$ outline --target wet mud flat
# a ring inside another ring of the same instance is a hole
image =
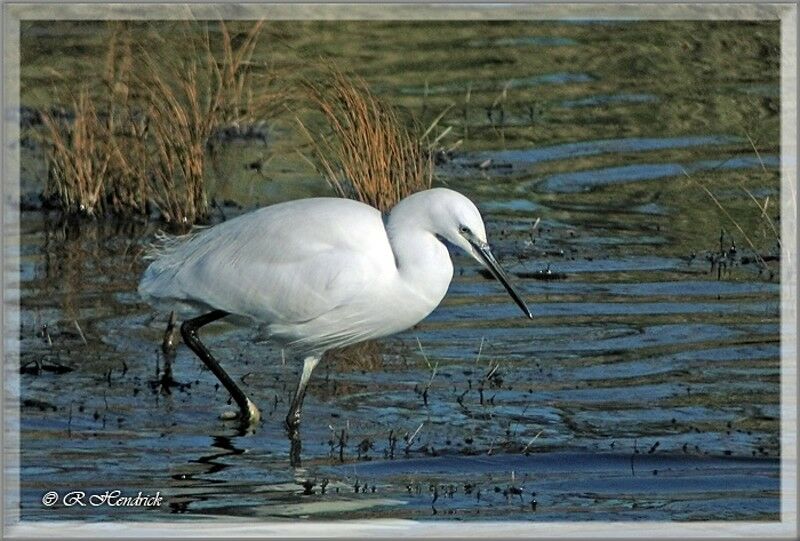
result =
[[[778,223],[777,75],[764,43],[755,57],[738,49],[735,63],[714,52],[719,36],[738,44],[752,29],[714,25],[702,29],[629,23],[615,25],[549,24],[449,28],[435,39],[372,23],[361,29],[380,46],[359,65],[383,95],[418,109],[421,96],[430,117],[471,90],[469,106],[459,100],[448,123],[467,143],[439,159],[437,182],[469,195],[481,208],[495,253],[533,310],[534,322],[523,320],[500,286],[463,255],[454,254],[455,277],[444,303],[417,327],[381,342],[382,354],[351,362],[335,360],[318,365],[306,396],[302,429],[302,467],[291,468],[283,420],[301,367],[263,340],[256,329],[218,323],[203,330],[209,347],[260,408],[265,418],[254,434],[242,435],[219,415],[234,408],[210,372],[181,344],[168,379],[160,344],[167,317],[142,303],[135,290],[145,264],[142,257],[158,226],[103,221],[66,224],[53,212],[25,210],[20,222],[20,476],[23,520],[211,520],[250,517],[264,520],[396,518],[419,520],[778,520],[779,516],[780,283],[777,243],[744,186]],[[323,182],[288,162],[268,181],[245,167],[260,155],[293,144],[289,131],[276,131],[274,148],[246,141],[222,146],[216,167],[231,173],[213,195],[241,203],[220,208],[217,220],[278,200],[328,193]],[[46,507],[40,502],[46,491],[99,493],[116,489],[127,495],[161,492],[165,503],[158,508]],[[23,192],[42,184],[41,156],[34,146],[23,148]],[[324,43],[335,57],[354,54],[337,33],[316,32],[296,39]],[[753,249],[701,189],[706,184],[751,238]],[[420,38],[428,52],[410,61],[407,54],[408,36]],[[35,37],[45,56],[48,40],[64,40],[46,29]],[[682,44],[662,49],[649,46],[653,34]],[[71,42],[85,44],[97,35],[79,27]],[[605,55],[611,31],[624,51]],[[721,79],[700,80],[711,64]],[[469,43],[452,58],[453,43]],[[743,135],[741,123],[759,129]],[[493,67],[476,75],[475,64]]]

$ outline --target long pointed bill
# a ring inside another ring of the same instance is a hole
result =
[[[511,284],[507,275],[501,267],[493,255],[488,244],[477,241],[477,239],[468,239],[477,252],[485,263],[492,274],[505,288],[511,297],[529,319],[533,319],[532,315],[526,304],[518,293]]]

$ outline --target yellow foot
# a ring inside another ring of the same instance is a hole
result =
[[[247,411],[240,410],[238,411],[228,411],[224,412],[220,415],[220,419],[225,420],[239,420],[248,425],[253,426],[260,422],[261,418],[261,414],[259,409],[253,402],[248,399],[247,402]]]
[[[251,424],[255,424],[261,421],[261,415],[260,411],[255,404],[248,399],[247,401],[248,413],[248,422]]]

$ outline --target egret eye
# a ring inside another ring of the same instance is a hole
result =
[[[464,234],[468,234],[471,232],[469,228],[466,226],[463,225],[459,227],[459,229],[460,233]]]

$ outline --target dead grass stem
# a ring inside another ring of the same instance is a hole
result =
[[[755,258],[762,269],[768,268],[766,262],[753,241],[740,224],[731,214],[707,186],[696,180],[684,169],[682,169],[684,175],[692,182],[699,186],[739,232],[753,253]],[[754,196],[746,188],[742,187],[745,192],[749,195],[756,204],[760,212],[761,219],[766,215],[767,201],[762,207]],[[776,241],[780,247],[780,237],[776,228],[772,222],[771,218],[767,217],[767,221],[771,226],[774,233]]]

